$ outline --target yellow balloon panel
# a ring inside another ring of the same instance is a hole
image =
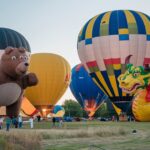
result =
[[[142,90],[135,95],[132,106],[132,110],[135,117],[138,121],[150,121],[150,102],[147,102],[145,98],[147,93],[148,92],[144,89],[145,90]]]
[[[55,114],[53,113],[48,114],[52,117],[63,117],[65,113],[65,111],[64,110],[61,110],[57,113]]]
[[[31,57],[29,69],[30,72],[34,72],[37,76],[39,81],[38,85],[33,87],[29,87],[25,92],[25,96],[29,99],[30,99],[31,103],[36,106],[48,106],[55,105],[60,98],[64,93],[69,85],[70,81],[70,77],[71,69],[69,63],[62,57],[58,55],[50,53],[39,53],[31,55]]]

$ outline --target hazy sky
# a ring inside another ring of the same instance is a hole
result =
[[[73,67],[80,62],[77,52],[77,47],[76,49],[77,41],[77,37],[80,30],[85,23],[91,18],[96,15],[109,10],[126,9],[138,10],[147,14],[150,15],[150,0],[0,0],[0,27],[5,27],[10,28],[19,32],[25,36],[29,43],[31,47],[32,53],[41,52],[47,52],[54,53],[58,54],[62,56],[70,63],[71,67]],[[60,104],[66,99],[72,98],[75,99],[72,95],[69,88],[68,89],[59,102]]]

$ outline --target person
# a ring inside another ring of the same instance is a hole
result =
[[[6,118],[6,131],[9,131],[11,123],[11,119],[8,115]]]
[[[52,119],[53,125],[51,126],[55,127],[56,118],[54,116]]]
[[[18,120],[16,116],[14,119],[14,122],[15,128],[18,128]]]
[[[40,122],[41,118],[41,116],[39,114],[37,117],[38,122]]]
[[[113,114],[112,119],[112,121],[115,121],[115,116]]]
[[[119,120],[119,116],[117,114],[116,119],[117,123]]]
[[[0,117],[0,129],[2,129],[3,123],[4,118],[2,117]]]
[[[15,117],[13,116],[11,117],[12,125],[13,126],[15,126]]]
[[[59,118],[59,127],[61,128],[63,125],[63,119],[61,118]]]
[[[33,121],[33,117],[31,116],[29,120],[30,124],[30,125],[31,130],[34,126]]]
[[[22,128],[22,116],[19,115],[18,118],[18,122],[19,128]]]
[[[18,126],[18,121],[16,117],[14,115],[12,118],[12,124],[16,129]]]

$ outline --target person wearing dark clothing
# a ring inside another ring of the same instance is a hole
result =
[[[18,126],[18,119],[16,117],[12,117],[12,123],[15,128],[19,127]]]
[[[8,117],[6,119],[6,131],[9,131],[11,123],[11,119],[12,118]]]
[[[41,118],[41,116],[39,114],[37,117],[38,122],[40,122]]]
[[[56,118],[54,117],[52,118],[53,126],[54,128],[55,126]]]

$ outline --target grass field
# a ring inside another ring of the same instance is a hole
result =
[[[0,150],[24,150],[28,149],[33,150],[86,150],[150,150],[150,123],[134,122],[108,122],[92,121],[87,122],[73,122],[67,123],[65,122],[62,128],[55,127],[57,128],[52,128],[50,122],[45,122],[35,123],[34,129],[30,129],[28,124],[24,125],[23,129],[11,129],[8,133],[3,129],[0,133]],[[138,132],[132,133],[134,129]],[[9,142],[9,144],[6,143]]]

